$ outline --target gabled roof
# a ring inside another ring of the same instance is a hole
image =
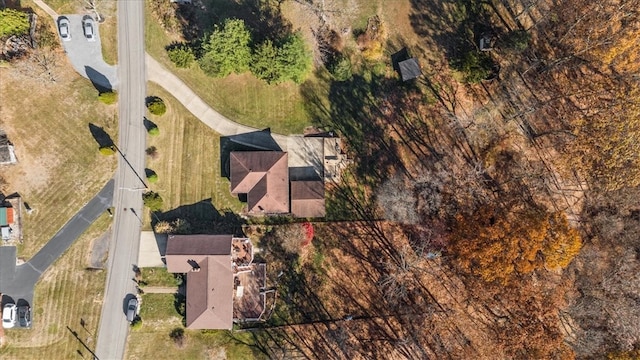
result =
[[[233,321],[233,273],[231,269],[229,256],[209,256],[199,263],[200,271],[190,272],[187,277],[186,314],[186,327],[190,329],[231,329]]]
[[[324,183],[321,181],[291,181],[291,213],[298,217],[325,217],[325,192]]]
[[[289,213],[289,187],[288,156],[286,152],[272,151],[247,151],[245,152],[230,152],[230,178],[232,194],[247,194],[248,213]]]
[[[399,65],[399,70],[402,80],[402,81],[406,81],[417,78],[421,75],[421,70],[417,60],[415,58],[411,58],[406,60],[399,62],[398,67]]]
[[[232,235],[169,235],[167,242],[167,248],[165,258],[168,272],[187,274],[186,285],[187,290],[186,303],[186,327],[192,329],[230,329],[232,325],[233,313],[233,276],[231,252],[232,248]]]
[[[228,259],[231,253],[232,235],[169,235],[167,242],[165,258],[168,271],[176,273],[186,273],[192,270],[195,264],[198,264],[208,256],[223,255]]]

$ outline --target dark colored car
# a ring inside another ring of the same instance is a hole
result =
[[[31,327],[31,311],[30,306],[26,305],[27,306],[20,306],[18,309],[18,322],[20,327],[29,328]]]

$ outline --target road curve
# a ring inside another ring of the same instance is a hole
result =
[[[118,1],[118,63],[119,87],[119,142],[118,151],[120,159],[116,176],[116,185],[114,199],[115,216],[112,239],[109,251],[108,272],[97,343],[96,352],[97,357],[102,360],[123,359],[126,346],[128,327],[124,311],[124,302],[135,293],[133,266],[137,263],[143,210],[141,192],[146,186],[143,180],[144,174],[144,153],[146,142],[146,132],[143,125],[143,118],[145,114],[146,79],[144,49],[144,1]]]

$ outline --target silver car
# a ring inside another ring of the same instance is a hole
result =
[[[127,321],[132,322],[134,321],[137,315],[137,309],[138,303],[137,298],[131,298],[128,303],[126,317],[127,317]]]
[[[69,24],[69,20],[65,18],[61,18],[59,21],[59,32],[61,37],[63,41],[67,41],[71,40],[70,28]]]

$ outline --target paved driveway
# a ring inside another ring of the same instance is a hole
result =
[[[16,301],[23,299],[32,304],[34,287],[42,273],[69,248],[78,237],[111,205],[114,191],[114,181],[110,180],[98,194],[92,199],[61,228],[29,261],[16,267],[16,246],[0,246],[0,292]]]
[[[70,23],[70,31],[71,37],[69,41],[61,41],[69,60],[76,71],[91,81],[98,90],[102,91],[116,89],[118,84],[116,66],[109,65],[103,60],[98,22],[94,20],[95,41],[89,41],[85,38],[82,26],[82,19],[90,15],[60,15],[56,21],[56,27],[62,18],[67,18]]]

